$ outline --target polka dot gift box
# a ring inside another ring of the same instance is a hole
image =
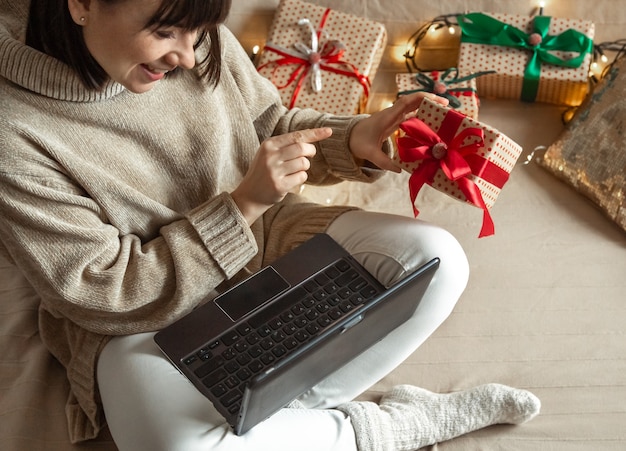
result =
[[[419,213],[414,204],[421,187],[426,184],[450,196],[466,202],[483,210],[483,223],[478,237],[490,236],[496,232],[489,211],[494,204],[522,152],[522,147],[495,129],[470,118],[453,109],[445,107],[427,98],[423,101],[414,118],[409,119],[400,125],[401,130],[397,138],[397,151],[393,158],[402,169],[410,173],[409,184],[410,197],[416,217]]]
[[[398,96],[407,95],[416,92],[428,92],[436,94],[449,100],[449,106],[455,109],[461,113],[474,119],[478,118],[479,102],[476,86],[476,77],[481,74],[474,74],[463,77],[459,77],[459,71],[455,68],[451,68],[444,71],[436,71],[413,73],[404,73],[396,74],[396,83],[398,91]]]
[[[269,31],[267,41],[257,63],[257,70],[278,87],[285,107],[313,108],[319,111],[340,115],[357,114],[365,111],[372,82],[381,60],[387,37],[385,28],[382,24],[359,17],[298,0],[281,0]]]
[[[567,106],[579,106],[589,92],[589,72],[593,49],[594,24],[586,20],[563,19],[546,16],[531,17],[501,14],[470,13],[457,17],[462,32],[458,67],[461,74],[492,70],[497,72],[477,79],[477,87],[483,99],[490,97],[542,102]]]

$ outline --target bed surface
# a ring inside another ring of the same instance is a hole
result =
[[[531,161],[528,165],[518,164],[491,211],[496,227],[496,236],[477,239],[481,216],[479,210],[456,201],[432,189],[417,197],[420,217],[444,226],[456,235],[466,250],[471,268],[469,285],[449,319],[399,368],[371,389],[364,397],[372,400],[396,384],[411,383],[437,392],[448,392],[487,382],[498,382],[529,389],[542,400],[542,414],[530,423],[518,427],[496,426],[432,447],[438,450],[626,450],[626,306],[626,236],[591,203]],[[549,143],[560,125],[560,112],[555,108],[537,105],[527,106],[501,101],[483,101],[480,119],[502,130],[528,150]],[[404,176],[390,175],[372,187],[353,187],[348,194],[316,193],[318,201],[343,202],[362,202],[374,209],[412,215]],[[517,121],[521,111],[527,111],[526,120]]]
[[[562,107],[483,98],[478,119],[498,129],[523,146],[524,152],[491,212],[496,226],[495,236],[477,239],[482,212],[427,187],[418,196],[419,217],[449,229],[463,244],[471,264],[470,284],[449,319],[401,366],[362,395],[362,399],[375,399],[395,384],[408,383],[439,392],[449,392],[488,382],[498,382],[532,390],[542,401],[542,414],[523,426],[495,426],[434,446],[432,450],[626,450],[626,233],[607,219],[592,203],[539,166],[530,155],[537,146],[548,146],[562,133]],[[82,446],[68,445],[64,409],[68,389],[60,365],[45,352],[37,335],[37,298],[22,276],[0,257],[0,450],[115,450],[107,436]],[[331,188],[304,187],[303,194],[321,203],[358,205],[367,209],[413,216],[407,189],[408,174],[389,174],[372,185],[347,183]],[[394,3],[392,10],[382,2],[316,0],[319,4],[384,21],[390,31],[389,46],[402,43],[401,34],[408,35],[421,22],[441,14],[469,9],[468,1],[437,3],[418,0]],[[601,40],[617,39],[626,27],[626,9],[611,1],[557,0],[547,1],[548,14],[593,19]],[[252,2],[235,1],[229,25],[247,48],[262,42],[278,1],[256,0]],[[374,104],[394,94],[391,79],[404,68],[387,56],[375,85]],[[471,1],[471,10],[529,13],[534,2],[493,1]]]

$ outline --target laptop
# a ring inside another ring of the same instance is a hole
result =
[[[155,342],[177,369],[204,395],[209,399],[238,435],[244,434],[380,340],[410,317],[416,309],[439,264],[439,258],[433,259],[391,287],[384,287],[343,248],[327,234],[319,234],[214,299],[210,300],[156,334]]]

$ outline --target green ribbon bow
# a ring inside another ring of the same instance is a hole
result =
[[[446,91],[442,93],[435,93],[435,87],[436,81],[423,73],[416,73],[415,78],[416,82],[423,86],[424,88],[402,91],[397,94],[397,97],[417,92],[425,92],[434,93],[441,97],[445,98],[449,100],[449,106],[456,109],[462,105],[461,101],[455,96],[449,93],[458,92],[465,92],[469,91],[476,94],[476,90],[471,87],[463,87],[449,88],[450,86],[459,84],[465,82],[483,75],[494,73],[496,71],[487,71],[471,74],[463,77],[459,77],[459,73],[457,68],[450,68],[443,72],[438,81],[446,86]]]
[[[511,25],[502,22],[482,13],[471,13],[458,16],[458,22],[462,32],[462,42],[504,46],[531,51],[531,57],[525,69],[521,99],[530,102],[535,101],[538,90],[542,63],[577,69],[583,63],[585,56],[593,50],[593,40],[577,30],[569,29],[558,35],[548,35],[551,16],[538,16],[534,18],[534,33],[528,34]],[[576,57],[569,59],[559,58],[550,51],[560,51],[578,53]]]

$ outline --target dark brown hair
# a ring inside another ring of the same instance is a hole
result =
[[[26,44],[67,64],[75,70],[86,87],[96,90],[102,88],[110,78],[89,52],[83,39],[82,28],[73,21],[67,5],[67,0],[31,0],[30,10],[26,36]],[[206,57],[198,63],[201,76],[214,86],[218,83],[221,70],[221,57],[218,25],[224,22],[230,10],[231,0],[162,0],[160,6],[145,25],[145,29],[156,29],[160,27],[179,27],[186,31],[199,30],[199,37],[195,47],[197,48],[203,41],[208,39],[209,50]],[[96,0],[107,3],[113,3],[133,0]]]

